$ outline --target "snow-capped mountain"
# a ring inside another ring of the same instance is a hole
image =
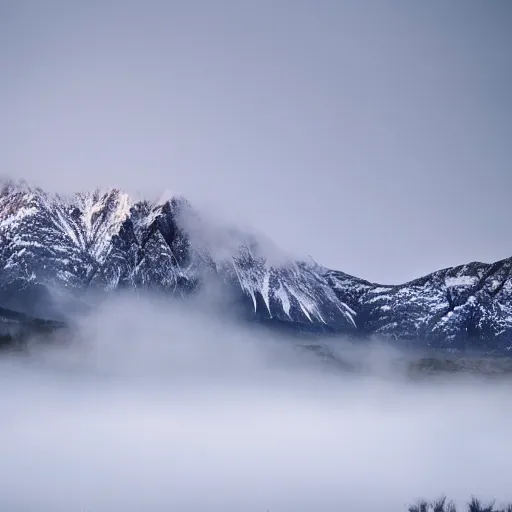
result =
[[[361,332],[399,339],[424,341],[434,347],[460,349],[508,350],[512,348],[512,257],[492,264],[474,262],[466,265],[441,270],[402,285],[394,286],[375,285],[336,271],[328,271],[327,276],[338,297],[348,303],[357,313],[356,322]]]
[[[48,194],[41,190],[7,183],[0,192],[0,299],[5,306],[21,308],[22,301],[29,297],[23,308],[31,314],[44,315],[49,300],[47,290],[67,290],[74,296],[84,289],[155,288],[181,295],[194,291],[204,283],[204,273],[213,274],[237,293],[259,317],[280,320],[329,330],[355,328],[354,312],[337,297],[327,279],[315,270],[315,266],[304,262],[286,261],[277,266],[270,265],[253,237],[230,236],[230,230],[224,230],[226,251],[220,252],[214,243],[218,237],[197,236],[198,219],[187,201],[179,197],[157,202],[144,201],[132,202],[128,196],[117,190],[63,197]],[[193,225],[193,233],[186,232],[180,224]]]
[[[440,271],[401,286],[381,286],[321,266],[311,261],[297,261],[288,257],[274,258],[257,237],[230,229],[212,227],[181,197],[165,197],[158,201],[132,201],[129,196],[116,189],[77,194],[70,197],[51,195],[23,184],[3,183],[0,192],[0,306],[42,317],[55,318],[66,314],[54,301],[55,295],[67,298],[57,304],[69,304],[86,290],[155,289],[174,295],[185,296],[208,286],[212,279],[234,296],[254,318],[305,330],[371,335],[375,334],[400,339],[422,340],[431,345],[446,348],[470,347],[500,349],[512,346],[512,282],[510,271],[512,259],[489,265],[476,263]]]

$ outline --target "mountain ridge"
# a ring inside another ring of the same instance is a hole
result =
[[[42,317],[51,315],[50,300],[56,292],[76,299],[84,290],[153,289],[184,297],[206,286],[211,278],[229,290],[252,317],[260,320],[280,323],[296,329],[417,341],[436,348],[455,350],[474,348],[491,351],[512,349],[512,257],[489,264],[475,262],[439,270],[400,285],[381,285],[308,261],[269,257],[268,249],[254,236],[234,229],[214,227],[200,217],[185,198],[168,194],[157,201],[134,200],[118,189],[77,193],[69,196],[48,193],[23,183],[3,182],[0,186],[0,306],[23,309],[25,313]]]

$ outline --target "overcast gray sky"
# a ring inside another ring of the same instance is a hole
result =
[[[512,255],[509,225],[512,209],[512,3],[508,1],[387,1],[343,2],[312,0],[101,2],[0,0],[0,171],[59,191],[110,185],[154,194],[165,188],[176,190],[234,220],[254,225],[289,251],[312,256],[323,264],[373,280],[396,283],[442,267],[477,259],[491,261]]]

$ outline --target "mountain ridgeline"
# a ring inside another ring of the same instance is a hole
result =
[[[233,229],[214,227],[198,215],[183,197],[171,197],[156,201],[132,201],[129,196],[116,189],[64,196],[53,195],[20,183],[3,182],[0,189],[0,306],[31,316],[64,321],[73,307],[87,291],[111,292],[122,289],[155,290],[174,296],[185,297],[215,283],[224,288],[247,315],[256,320],[305,331],[351,334],[355,336],[381,336],[399,340],[419,342],[427,346],[451,350],[469,349],[499,352],[512,349],[512,258],[491,264],[473,263],[438,271],[402,285],[390,286],[375,284],[309,261],[270,257],[260,239]]]

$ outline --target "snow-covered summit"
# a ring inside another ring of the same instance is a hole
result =
[[[311,266],[303,262],[283,260],[276,266],[271,258],[266,258],[255,238],[232,229],[217,229],[213,236],[206,236],[207,223],[199,229],[201,221],[186,200],[167,193],[157,201],[131,201],[128,195],[116,189],[75,194],[69,197],[48,194],[41,190],[6,183],[0,192],[0,263],[1,267],[0,290],[12,291],[27,284],[81,290],[92,287],[110,290],[121,288],[160,288],[172,293],[185,294],[197,288],[206,271],[212,273],[222,282],[232,288],[258,317],[330,329],[355,327],[354,312],[337,297],[326,279]],[[223,251],[218,250],[219,240],[223,241]],[[183,227],[194,225],[188,233]]]
[[[50,299],[57,293],[74,299],[86,290],[157,289],[169,294],[184,296],[205,288],[212,280],[222,286],[253,318],[307,330],[383,336],[408,340],[420,340],[433,346],[451,349],[467,347],[505,350],[512,346],[512,258],[492,264],[475,263],[439,271],[400,286],[378,285],[322,266],[313,261],[295,260],[268,241],[233,228],[214,226],[195,211],[186,199],[167,192],[157,201],[133,200],[119,189],[99,190],[67,196],[52,195],[25,184],[0,183],[0,306],[39,316],[58,317]]]

